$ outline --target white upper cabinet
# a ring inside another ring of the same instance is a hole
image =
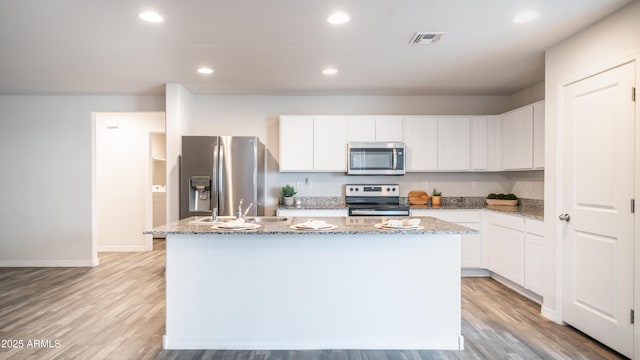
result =
[[[502,119],[503,150],[502,152],[503,166],[505,170],[528,169],[533,168],[533,105],[529,105],[517,109],[507,113],[503,114]]]
[[[347,121],[347,142],[403,142],[403,118],[396,116],[350,116]]]
[[[545,101],[541,101],[533,104],[533,167],[536,169],[543,169],[545,162]]]
[[[434,117],[412,117],[404,119],[404,127],[406,151],[406,171],[434,171],[438,169],[438,118]]]
[[[314,151],[314,118],[311,116],[280,116],[280,131],[279,162],[280,171],[308,171],[313,169]]]
[[[471,118],[471,140],[470,169],[473,170],[488,170],[488,116],[475,116]]]
[[[394,116],[386,116],[384,117],[376,117],[376,141],[391,142],[403,142],[403,121],[402,117]]]
[[[347,142],[372,142],[376,141],[376,121],[375,117],[371,116],[349,116],[347,122]]]
[[[342,172],[346,171],[346,129],[347,119],[343,116],[321,116],[314,117],[313,130],[313,171]]]
[[[438,169],[446,171],[461,170],[470,170],[470,117],[445,117],[443,118],[438,118],[438,127],[437,131],[438,137]]]
[[[310,172],[314,171],[335,172],[346,172],[346,117],[342,116],[280,116],[280,172]]]

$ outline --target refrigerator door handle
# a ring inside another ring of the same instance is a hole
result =
[[[211,208],[218,208],[219,212],[221,210],[219,202],[219,192],[218,194],[219,184],[218,180],[219,172],[219,145],[215,143],[213,151],[213,168],[211,180],[212,183],[211,188],[211,203],[212,201]]]
[[[215,158],[216,163],[217,179],[217,191],[218,203],[219,211],[226,211],[225,200],[225,184],[223,184],[224,178],[223,169],[224,171],[224,148],[223,144],[219,143],[216,148],[218,153]]]

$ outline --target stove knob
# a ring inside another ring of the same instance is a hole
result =
[[[349,191],[353,191],[353,188],[349,188]]]
[[[396,190],[395,186],[393,189],[392,187],[392,191],[395,192]]]
[[[386,192],[390,192],[390,188],[385,189],[388,191]]]
[[[355,188],[356,193],[358,190],[359,192],[359,188]]]

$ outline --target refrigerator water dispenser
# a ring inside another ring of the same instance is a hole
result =
[[[192,176],[189,181],[190,185],[189,192],[189,211],[197,212],[204,211],[211,211],[211,178],[208,176]]]

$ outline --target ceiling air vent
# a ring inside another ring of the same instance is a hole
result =
[[[446,33],[442,32],[418,32],[413,34],[409,43],[412,45],[424,45],[433,44],[442,38]]]

